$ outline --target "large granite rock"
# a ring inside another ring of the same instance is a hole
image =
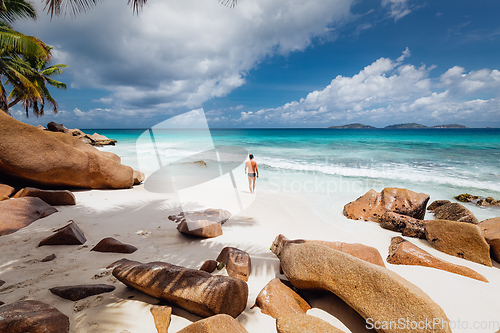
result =
[[[479,222],[472,212],[462,205],[458,203],[451,203],[451,202],[440,206],[436,208],[432,211],[437,219],[455,221],[476,224]]]
[[[110,139],[103,135],[97,134],[99,133],[94,133],[93,135],[89,136],[91,140],[91,144],[94,146],[101,146],[108,145],[112,145],[114,146],[117,141],[113,139]]]
[[[42,131],[33,126],[25,124],[14,119],[1,112],[0,117],[0,172],[16,176],[36,183],[54,186],[69,186],[85,188],[130,188],[133,184],[133,169],[127,166],[119,164],[95,148],[70,135],[60,132]]]
[[[419,219],[423,219],[425,215],[426,206],[430,196],[423,193],[417,193],[407,189],[395,188],[385,188],[379,193],[372,189],[364,195],[356,200],[345,205],[343,214],[350,219],[373,221],[378,222],[380,217],[386,212],[389,211]]]
[[[63,227],[55,230],[53,235],[47,237],[41,241],[38,246],[55,245],[81,245],[85,243],[86,239],[83,232],[73,220],[70,223]]]
[[[53,122],[49,122],[47,125],[47,129],[48,131],[57,132],[68,133],[68,129],[62,124],[60,124]]]
[[[467,223],[445,220],[429,220],[426,226],[426,238],[434,248],[445,253],[461,258],[483,264],[487,266],[492,266],[490,255],[490,248],[477,225],[471,223]]]
[[[220,314],[201,320],[197,321],[181,330],[176,333],[242,333],[248,333],[248,331],[236,320],[230,316],[224,314]]]
[[[154,319],[155,325],[156,328],[158,333],[168,333],[168,328],[170,324],[171,320],[171,318],[172,308],[167,306],[160,306],[154,305],[156,306],[151,307],[150,311]]]
[[[11,333],[65,333],[69,332],[70,324],[68,317],[55,308],[39,301],[31,300],[20,301],[6,305],[0,307],[0,332]]]
[[[200,316],[205,317],[221,314],[227,314],[235,318],[245,309],[248,296],[248,287],[246,283],[235,278],[211,274],[203,271],[186,268],[162,262],[154,262],[143,264],[139,262],[123,259],[118,262],[118,266],[113,271],[113,275],[119,280],[128,286],[139,290],[149,295],[176,305]]]
[[[109,237],[106,238],[102,239],[96,246],[91,249],[91,251],[102,252],[124,253],[127,254],[134,253],[137,249],[134,245],[125,244],[113,238]]]
[[[276,328],[278,333],[305,333],[303,332],[312,333],[343,333],[345,332],[333,326],[327,322],[317,317],[305,314],[290,314],[278,317],[276,321]]]
[[[0,184],[0,201],[8,199],[13,192],[14,192],[14,188],[8,185],[2,184]]]
[[[207,209],[203,211],[187,212],[182,212],[177,215],[171,215],[167,218],[179,224],[177,228],[181,233],[207,238],[213,238],[222,235],[222,224],[226,222],[231,217],[231,213],[229,211],[221,209]]]
[[[229,276],[240,279],[241,280],[247,282],[251,272],[251,259],[248,253],[239,249],[232,247],[225,247],[220,253],[215,261],[224,263],[227,272]]]
[[[421,322],[437,320],[449,322],[445,313],[427,294],[417,287],[390,270],[367,262],[345,253],[330,248],[320,244],[288,242],[282,249],[279,256],[284,273],[290,282],[299,289],[330,291],[339,297],[366,320],[370,319],[374,322],[391,321],[398,321],[401,317],[411,321]],[[445,324],[444,327],[419,330],[421,332],[452,332]],[[401,332],[401,330],[393,327],[378,332]]]
[[[14,198],[27,197],[37,197],[41,199],[50,205],[54,206],[65,205],[76,205],[76,199],[73,193],[67,190],[43,190],[35,188],[30,187],[26,187],[17,192],[14,196]]]
[[[420,238],[425,238],[425,221],[417,219],[404,215],[392,212],[386,212],[379,218],[380,226],[386,229],[394,231],[401,232],[404,236]]]
[[[500,217],[495,217],[497,218],[493,218],[480,222],[478,225],[480,228],[486,241],[490,246],[491,257],[498,262],[500,262]]]
[[[434,200],[427,208],[427,210],[431,211],[445,204],[452,203],[448,200]]]
[[[84,285],[66,286],[54,287],[49,289],[52,293],[66,299],[70,300],[75,301],[91,296],[109,292],[115,290],[115,287],[111,285],[99,284],[95,284],[93,285]]]
[[[391,244],[389,248],[389,254],[387,258],[387,263],[402,265],[415,265],[434,268],[465,276],[485,282],[489,281],[482,275],[467,267],[456,265],[436,257],[432,255],[408,241],[399,236],[391,238]]]
[[[278,278],[274,278],[261,290],[257,297],[254,305],[260,308],[261,312],[274,318],[281,316],[288,315],[306,314],[307,310],[311,309],[311,306],[293,290],[281,282]]]
[[[11,199],[3,201],[0,201],[0,236],[9,234],[27,226],[39,219],[50,215],[58,211],[57,210],[40,199],[35,197],[27,197],[25,198]]]
[[[272,245],[271,249],[279,258],[282,248],[289,242],[298,244],[307,243],[320,244],[328,247],[354,256],[358,258],[374,264],[380,266],[385,267],[384,261],[378,250],[376,248],[362,244],[356,243],[333,242],[317,240],[305,240],[301,239],[295,240],[290,240],[280,233],[275,239]]]

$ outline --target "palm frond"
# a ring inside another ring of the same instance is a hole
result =
[[[238,1],[239,0],[219,0],[219,3],[223,5],[228,7],[233,8],[237,5]]]
[[[22,54],[29,57],[31,56],[41,58],[50,59],[50,51],[47,46],[47,45],[37,38],[32,36],[28,36],[16,31],[5,25],[0,25],[0,49],[4,52],[8,52],[10,51]]]
[[[19,19],[26,19],[24,18],[33,19],[37,19],[36,12],[32,4],[24,0],[6,0],[2,1],[0,0],[3,4],[4,10],[0,9],[0,20],[7,22],[12,23]]]
[[[66,13],[69,9],[72,16],[76,16],[77,14],[86,12],[90,9],[94,7],[101,0],[45,0],[45,4],[44,8],[51,17],[52,18],[55,16],[60,16],[62,12]]]
[[[128,0],[128,5],[131,5],[132,8],[134,13],[139,14],[139,11],[143,8],[147,1],[148,0]]]

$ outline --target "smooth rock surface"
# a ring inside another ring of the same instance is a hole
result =
[[[215,261],[224,263],[227,272],[229,276],[240,279],[241,280],[247,282],[249,277],[251,273],[251,259],[248,253],[239,249],[232,247],[225,247],[220,253]]]
[[[426,206],[430,196],[423,193],[417,193],[408,189],[396,188],[385,188],[379,193],[372,189],[364,195],[356,200],[345,205],[343,214],[350,219],[372,221],[378,222],[380,217],[386,212],[389,211],[419,219],[423,219],[425,215]]]
[[[219,314],[196,322],[177,332],[178,333],[248,333],[248,331],[236,320],[230,316],[223,314]]]
[[[139,262],[122,259],[114,269],[113,274],[117,279],[128,286],[139,290],[153,297],[167,301],[202,317],[207,317],[219,314],[227,314],[235,318],[245,309],[248,296],[248,287],[246,283],[238,279],[219,275],[215,275],[199,270],[190,269],[162,262],[154,262],[143,264]]]
[[[432,211],[437,219],[455,221],[476,224],[479,222],[472,212],[462,205],[458,203],[448,203],[443,205],[436,208]]]
[[[168,328],[170,324],[171,320],[171,318],[172,308],[167,306],[160,306],[154,305],[156,306],[151,307],[150,311],[154,319],[155,325],[156,328],[158,333],[168,333]]]
[[[276,321],[276,328],[278,333],[343,333],[345,332],[333,326],[327,322],[317,317],[305,314],[289,314],[282,316],[278,317]]]
[[[478,225],[480,228],[486,241],[490,245],[490,249],[492,258],[498,262],[500,262],[500,217],[496,217],[482,221]]]
[[[8,185],[4,184],[0,184],[0,201],[8,199],[14,191],[14,188]]]
[[[387,258],[388,263],[400,265],[415,265],[434,268],[465,276],[485,282],[489,282],[484,276],[465,266],[456,265],[436,257],[427,252],[399,236],[391,238],[391,244],[389,248],[389,254]]]
[[[445,253],[461,258],[483,264],[487,266],[492,266],[490,255],[490,247],[484,238],[480,229],[476,224],[445,220],[429,220],[426,226],[426,238],[434,248]]]
[[[0,113],[0,172],[16,176],[35,183],[56,186],[67,186],[98,189],[107,188],[130,188],[133,184],[133,172],[132,168],[118,163],[109,157],[109,153],[104,155],[97,149],[68,134],[59,132],[44,131],[18,121],[4,113]]]
[[[76,205],[76,199],[73,193],[67,190],[43,190],[35,188],[30,187],[26,187],[17,192],[14,196],[14,198],[27,197],[37,197],[43,200],[48,204],[53,206],[66,205]]]
[[[274,318],[281,316],[288,315],[306,314],[307,310],[311,309],[311,306],[293,290],[281,282],[278,278],[274,278],[261,290],[256,299],[254,307],[256,306],[260,308],[261,312]]]
[[[226,210],[220,209],[207,209],[202,211],[188,212],[182,212],[177,215],[171,215],[167,218],[177,223],[180,222],[177,228],[181,233],[207,238],[213,238],[222,235],[222,229],[221,225],[227,221],[231,217],[231,213]]]
[[[75,301],[91,296],[109,292],[115,290],[115,287],[111,285],[99,284],[95,284],[93,285],[84,285],[66,286],[54,287],[49,289],[52,293],[66,299],[70,300]]]
[[[144,173],[140,171],[135,170],[133,171],[134,185],[138,185],[145,181],[145,175]]]
[[[386,229],[394,231],[401,232],[404,236],[420,238],[425,238],[425,226],[426,222],[422,220],[417,219],[404,215],[392,212],[386,212],[379,218],[380,226]]]
[[[11,199],[8,200],[0,201],[0,236],[10,234],[16,232],[16,231],[29,225],[39,219],[50,215],[58,211],[57,209],[49,205],[39,198],[33,197],[27,197],[23,198]]]
[[[282,249],[288,242],[300,244],[303,243],[307,243],[320,244],[328,247],[354,256],[360,259],[371,263],[379,266],[386,267],[383,259],[379,252],[376,248],[362,244],[356,243],[333,242],[318,240],[305,240],[301,239],[295,240],[290,240],[280,233],[273,242],[271,251],[279,257]]]
[[[217,261],[213,260],[206,260],[199,269],[207,272],[210,273],[214,272],[217,267],[218,264]]]
[[[65,333],[69,332],[70,324],[68,317],[55,308],[39,301],[33,300],[20,301],[2,306],[0,308],[0,332],[11,333]]]
[[[85,243],[86,239],[82,231],[74,221],[72,221],[64,227],[54,230],[54,234],[44,239],[40,242],[38,246],[55,245],[81,245]]]
[[[128,244],[125,244],[111,237],[108,237],[103,239],[91,249],[91,251],[104,252],[123,253],[127,254],[134,253],[137,249],[136,247]]]
[[[374,321],[396,321],[400,318],[406,318],[410,321],[431,321],[438,317],[443,321],[449,321],[445,313],[427,294],[417,287],[390,270],[367,262],[345,253],[330,248],[320,244],[288,242],[281,250],[280,259],[282,268],[289,281],[296,287],[300,289],[330,291],[339,297],[366,320],[370,318]],[[452,332],[449,328],[445,329],[424,329],[419,332]],[[378,332],[402,332],[395,328]]]

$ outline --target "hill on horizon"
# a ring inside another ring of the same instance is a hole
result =
[[[353,124],[348,124],[340,126],[331,126],[327,128],[331,129],[375,129],[376,127],[359,123],[351,123]]]

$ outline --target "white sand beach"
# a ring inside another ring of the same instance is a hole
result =
[[[77,199],[77,206],[58,206],[58,212],[12,234],[0,237],[0,279],[7,282],[0,288],[0,300],[6,303],[28,299],[40,300],[55,307],[70,318],[71,332],[127,332],[138,333],[157,332],[149,308],[159,300],[125,286],[114,278],[107,266],[123,257],[142,262],[160,261],[195,269],[208,259],[214,260],[225,246],[236,247],[249,253],[252,261],[252,272],[248,282],[249,294],[246,310],[236,319],[250,332],[275,332],[275,319],[261,313],[259,308],[251,308],[260,290],[274,277],[286,278],[279,274],[279,259],[268,249],[279,232],[291,239],[301,238],[360,243],[377,248],[384,259],[387,255],[390,238],[401,234],[380,228],[375,222],[349,220],[339,212],[336,221],[323,221],[306,200],[299,196],[259,191],[251,205],[239,214],[233,216],[223,226],[224,235],[210,239],[188,237],[176,230],[176,224],[167,217],[182,210],[173,195],[150,193],[140,185],[126,190],[83,190],[74,192]],[[419,287],[441,306],[451,321],[453,332],[494,332],[490,329],[473,328],[473,325],[487,325],[500,320],[496,305],[500,290],[500,264],[489,267],[447,255],[435,250],[424,240],[409,238],[413,243],[439,258],[471,268],[487,278],[489,283],[431,268],[385,264],[388,268]],[[333,294],[305,294],[313,309],[307,313],[320,317],[346,332],[364,332],[366,323],[363,318]],[[88,240],[83,246],[37,246],[39,241],[70,220],[76,221]],[[117,288],[113,292],[89,297],[75,302],[58,297],[49,291],[51,287],[95,283],[113,284]],[[90,252],[91,248],[105,237],[113,237],[124,243],[135,245],[139,249],[132,254]],[[175,332],[201,318],[174,306],[169,332]],[[57,259],[47,262],[38,261],[53,252]],[[213,195],[223,199],[223,194],[214,189]],[[247,192],[241,191],[242,200],[251,195]],[[226,274],[224,269],[216,274]]]

